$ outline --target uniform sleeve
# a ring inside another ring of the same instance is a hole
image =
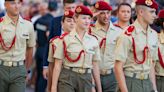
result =
[[[95,54],[93,56],[93,61],[101,61],[100,51],[99,46],[97,41],[97,45],[95,49]]]
[[[156,43],[157,41],[156,46],[154,53],[152,55],[152,60],[154,61],[158,61],[159,59],[158,52],[158,48],[162,46],[161,45],[158,38],[158,34],[155,34],[156,38]],[[161,48],[159,49],[162,51],[163,51]],[[155,40],[155,39],[154,38],[154,40]]]
[[[127,56],[128,58],[128,53],[129,53],[131,46],[130,48],[131,44],[130,46],[130,41],[126,35],[124,34],[122,34],[118,39],[115,51],[115,60],[121,61],[122,62],[126,62]]]
[[[29,27],[29,39],[27,41],[27,47],[33,47],[37,44],[36,43],[35,35],[33,26],[30,22]]]
[[[54,62],[54,58],[53,55],[56,49],[56,46],[52,44],[54,43],[50,43],[49,47],[48,58],[48,62]]]
[[[57,42],[56,45],[56,49],[54,53],[53,57],[59,59],[64,59],[64,51],[63,40],[61,40]]]

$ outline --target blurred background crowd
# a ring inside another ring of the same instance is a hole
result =
[[[59,18],[58,17],[63,15],[64,11],[64,9],[63,0],[24,0],[23,5],[23,7],[21,9],[21,16],[26,19],[30,21],[34,24],[38,19],[48,13],[50,8],[49,7],[49,2],[51,1],[55,1],[56,3],[57,4],[52,4],[51,8],[52,8],[56,11],[53,13],[53,17],[55,18]],[[112,11],[112,15],[110,20],[114,23],[117,22],[118,18],[117,17],[117,8],[119,4],[125,2],[130,4],[132,8],[133,12],[132,13],[132,19],[135,19],[136,15],[134,10],[135,4],[135,0],[105,0],[103,1],[109,2],[113,9]],[[40,71],[42,72],[43,71],[38,69],[40,68],[36,67],[37,63],[36,64],[35,58],[33,64],[31,67],[31,71],[32,71],[28,77],[29,77],[27,81],[27,88],[30,89],[28,88],[34,89],[35,87],[36,81],[38,77],[36,76],[38,75],[37,72]],[[89,7],[92,7],[97,0],[76,0],[76,3],[79,4],[83,4]],[[0,0],[0,17],[3,17],[5,13],[4,2],[4,0]],[[159,7],[158,11],[162,9],[164,9],[164,0],[155,0],[158,2],[159,6]],[[155,29],[158,31],[158,28]],[[33,92],[35,91],[31,91],[29,92]],[[60,23],[60,22],[61,21],[57,22]],[[34,54],[35,56],[35,53]],[[42,68],[42,65],[41,66]]]

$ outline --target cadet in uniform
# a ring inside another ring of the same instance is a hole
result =
[[[48,36],[49,40],[53,38],[55,36],[60,36],[61,35],[63,31],[62,30],[62,25],[61,24],[63,15],[57,17],[55,17],[52,22],[52,26],[53,25],[51,29],[53,29],[53,31],[50,31],[49,38]],[[77,5],[75,0],[63,0],[64,10],[70,10],[74,12]],[[48,76],[48,66],[49,64],[47,58],[48,60],[48,52],[49,54],[48,50],[49,51],[47,48],[46,55],[43,65],[43,69],[44,67],[43,71],[43,75],[46,80]],[[49,48],[49,47],[50,46],[46,47]]]
[[[95,26],[92,27],[90,32],[89,33],[97,38],[101,52],[101,61],[99,63],[101,79],[102,89],[103,92],[114,92],[116,88],[116,80],[113,72],[114,62],[114,50],[116,46],[116,39],[117,41],[119,34],[120,36],[123,31],[122,30],[116,27],[111,23],[113,22],[109,22],[110,17],[112,8],[111,7],[109,4],[104,1],[97,1],[95,5],[96,12],[98,12],[97,19]]]
[[[27,70],[29,69],[31,62],[32,64],[33,47],[35,46],[35,42],[34,31],[32,23],[23,19],[19,14],[22,2],[22,0],[5,0],[6,13],[4,17],[0,19],[0,88],[1,92],[25,92],[25,87],[26,71]],[[25,58],[27,60],[24,62]]]
[[[48,69],[49,67],[49,71],[48,75],[49,73],[48,78],[48,88],[49,92],[52,92],[50,91],[51,89],[52,80],[52,76],[54,65],[54,61],[55,61],[53,57],[53,55],[55,51],[56,47],[58,43],[59,40],[60,42],[60,40],[59,36],[56,36],[50,40],[49,53],[48,59],[49,63]],[[63,32],[62,33],[68,32],[66,33],[68,33],[72,30],[74,30],[75,26],[74,19],[73,18],[74,12],[70,11],[68,11],[66,10],[62,19],[62,24]]]
[[[119,39],[117,43],[116,51],[115,56],[116,61],[114,66],[116,79],[117,79],[119,87],[119,92],[157,92],[155,80],[154,62],[158,59],[157,51],[158,53],[158,37],[156,31],[151,28],[150,28],[149,24],[152,24],[154,20],[156,17],[156,11],[158,7],[157,3],[155,1],[151,0],[137,0],[136,2],[136,6],[137,18],[135,22],[127,28],[127,30]]]
[[[155,67],[156,73],[156,78],[157,88],[158,92],[164,92],[164,86],[163,88],[164,82],[164,10],[161,10],[158,15],[158,19],[157,20],[158,24],[161,28],[160,34],[158,35],[159,41],[159,49],[158,53],[159,57],[159,62],[157,62]]]
[[[116,24],[114,24],[115,26],[124,30],[125,29],[130,25],[130,22],[132,11],[131,5],[127,3],[122,3],[118,6],[117,10],[117,14],[118,20]]]
[[[100,55],[98,42],[97,42],[96,38],[88,34],[88,31],[87,33],[91,20],[92,16],[92,12],[85,6],[77,6],[77,8],[75,10],[75,20],[76,26],[75,30],[73,30],[68,34],[64,34],[59,38],[63,40],[59,42],[58,41],[55,52],[53,56],[55,59],[55,66],[53,71],[53,75],[52,88],[51,92],[91,92],[92,86],[92,72],[96,83],[97,91],[97,92],[101,92],[101,86],[99,72],[98,61],[100,61],[101,60]],[[62,65],[63,63],[63,67]]]

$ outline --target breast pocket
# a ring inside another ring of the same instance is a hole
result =
[[[25,47],[27,43],[27,41],[29,38],[29,33],[22,33],[20,36],[20,47]]]
[[[75,42],[73,43],[69,43],[71,44],[67,45],[67,54],[68,54],[70,58],[75,59],[79,56],[80,52],[83,50],[82,45],[78,44],[80,43]]]
[[[95,48],[97,47],[95,47],[91,45],[92,46],[87,46],[90,48],[86,48],[86,52],[85,59],[88,65],[92,65],[93,57],[96,53]]]
[[[157,54],[158,46],[157,44],[151,44],[149,48],[150,50],[151,57],[155,59],[157,58]]]
[[[107,43],[106,48],[106,52],[108,56],[113,57],[114,53],[113,55],[116,45],[116,40],[112,40],[108,42]]]

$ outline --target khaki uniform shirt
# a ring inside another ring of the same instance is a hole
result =
[[[114,53],[113,55],[116,46],[116,42],[118,38],[121,34],[124,31],[116,27],[110,22],[110,25],[108,30],[107,31],[104,29],[102,27],[98,22],[96,22],[95,27],[92,28],[92,32],[91,34],[95,35],[98,39],[99,45],[101,41],[104,38],[106,38],[106,43],[105,41],[106,46],[102,46],[100,53],[101,51],[101,61],[99,63],[100,69],[113,69],[114,65]]]
[[[32,23],[29,23],[31,22],[24,20],[20,15],[19,17],[17,25],[14,24],[12,20],[11,20],[7,14],[3,17],[3,21],[0,24],[0,32],[2,35],[2,37],[6,46],[8,47],[10,46],[15,35],[16,35],[16,41],[14,45],[9,51],[5,51],[0,44],[0,60],[7,61],[14,61],[12,62],[16,61],[25,60],[25,55],[27,46],[28,47],[34,47],[35,45],[35,36],[33,27]]]
[[[147,55],[146,60],[143,64],[139,64],[135,63],[133,53],[132,41],[132,37],[125,34],[121,35],[121,36],[118,41],[115,54],[116,55],[115,59],[125,63],[124,66],[124,71],[128,72],[137,73],[142,73],[146,74],[150,73],[151,63],[152,65],[152,60],[156,61],[158,58],[157,51],[158,53],[158,36],[156,32],[152,29],[151,30],[150,26],[149,26],[147,31],[142,28],[142,27],[137,20],[132,24],[135,28],[133,32],[132,31],[132,36],[134,37],[136,49],[137,58],[140,60],[143,60],[143,51],[145,46],[147,45],[149,49],[146,51]]]
[[[55,39],[51,42],[50,43],[49,48],[48,61],[49,62],[54,62],[54,60],[55,60],[53,56],[55,52],[57,44],[60,42],[58,41],[63,41],[58,38],[57,38]]]
[[[77,58],[81,50],[84,50],[85,52],[85,56],[83,53],[81,56],[79,60],[80,61],[75,62],[71,62],[66,59],[66,57],[64,57],[63,48],[63,42],[61,41],[59,41],[58,45],[57,43],[56,49],[54,54],[54,58],[61,59],[62,59],[63,63],[64,66],[71,67],[88,68],[92,68],[92,62],[95,61],[99,61],[101,60],[100,55],[99,46],[97,41],[96,38],[90,35],[86,32],[82,40],[80,40],[80,38],[75,30],[74,30],[69,33],[69,34],[65,36],[63,40],[65,41],[67,48],[66,47],[67,51],[67,55],[68,54],[70,58],[74,59]]]
[[[160,51],[162,55],[163,61],[164,59],[164,32],[162,32],[158,35],[159,39],[159,45]],[[163,76],[164,76],[164,68],[159,64],[161,63],[157,62],[155,67],[156,73],[156,75]]]

